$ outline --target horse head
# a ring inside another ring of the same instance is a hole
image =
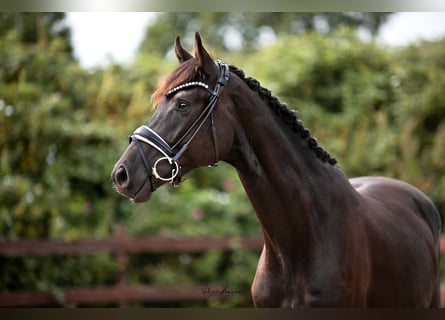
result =
[[[228,98],[227,89],[229,77],[229,67],[221,61],[214,61],[203,46],[199,33],[195,33],[194,57],[181,46],[179,36],[175,40],[175,53],[179,64],[170,74],[166,76],[152,97],[156,108],[151,118],[146,124],[139,127],[130,136],[130,144],[115,165],[111,175],[114,186],[118,192],[136,202],[142,202],[147,201],[155,190],[162,185],[169,182],[175,186],[181,182],[181,176],[197,167],[215,164],[226,155],[231,147],[233,136],[230,129],[230,116],[231,104]]]

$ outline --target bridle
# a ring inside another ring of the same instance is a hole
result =
[[[215,150],[215,162],[208,166],[216,166],[219,160],[219,151],[216,136],[216,129],[213,115],[213,111],[224,86],[226,85],[229,79],[229,66],[220,60],[215,61],[218,68],[219,74],[215,85],[213,91],[209,89],[208,85],[202,82],[188,82],[180,85],[170,90],[166,95],[168,97],[181,90],[193,87],[201,87],[209,91],[211,95],[207,105],[198,117],[175,144],[171,146],[157,133],[152,129],[145,125],[139,126],[129,138],[130,142],[135,141],[139,153],[150,180],[152,191],[154,190],[153,185],[152,176],[159,180],[170,183],[175,186],[179,185],[181,178],[179,174],[181,166],[177,162],[185,152],[207,119],[210,117],[213,142]],[[147,158],[140,142],[144,142],[157,150],[164,156],[155,161],[151,169]],[[164,177],[159,174],[157,167],[162,161],[167,161],[172,168],[170,176]],[[185,139],[189,136],[188,140]]]

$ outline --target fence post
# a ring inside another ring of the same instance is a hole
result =
[[[115,225],[113,229],[113,236],[115,244],[115,253],[117,261],[118,270],[117,275],[117,282],[116,289],[120,291],[120,287],[126,287],[127,283],[127,276],[126,269],[128,262],[129,258],[127,254],[126,245],[126,239],[125,230],[122,225]],[[118,302],[119,307],[128,307],[128,301],[118,291],[118,299],[117,304]]]

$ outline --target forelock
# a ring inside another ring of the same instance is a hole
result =
[[[186,83],[192,81],[197,81],[198,74],[195,69],[195,59],[191,59],[179,65],[169,74],[162,79],[159,86],[152,96],[152,101],[154,105],[157,105],[162,98],[166,96],[169,91],[174,88],[181,84]]]

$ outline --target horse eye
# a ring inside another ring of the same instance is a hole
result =
[[[179,110],[183,111],[189,107],[189,104],[185,101],[181,100],[177,100],[179,101],[176,104],[176,108]]]

